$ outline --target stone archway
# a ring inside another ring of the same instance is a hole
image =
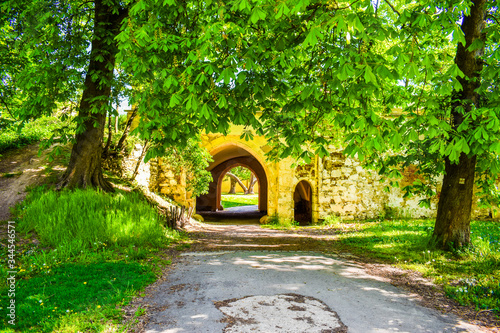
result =
[[[258,192],[259,197],[258,208],[260,212],[266,214],[268,209],[268,179],[264,168],[257,158],[248,150],[236,145],[227,145],[217,150],[212,155],[214,161],[209,165],[208,170],[211,172],[213,180],[209,185],[208,193],[197,197],[196,204],[197,211],[216,211],[222,208],[220,204],[221,198],[221,186],[222,180],[225,174],[234,167],[241,166],[245,167],[251,170],[257,178],[259,183]]]
[[[308,225],[312,223],[312,189],[310,183],[304,180],[302,180],[296,185],[293,197],[294,203],[294,220],[298,222],[301,225]]]

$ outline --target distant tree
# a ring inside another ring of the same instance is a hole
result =
[[[247,168],[239,166],[232,169],[226,173],[227,178],[229,178],[230,182],[230,187],[229,194],[236,194],[236,183],[240,186],[245,194],[253,194],[253,188],[256,182],[256,178],[251,171]],[[242,181],[248,181],[248,188]]]

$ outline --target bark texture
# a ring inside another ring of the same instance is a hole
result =
[[[96,187],[111,192],[114,188],[103,178],[101,164],[104,129],[106,118],[106,108],[109,102],[117,46],[115,38],[119,32],[121,22],[127,15],[127,9],[116,10],[110,3],[102,0],[94,0],[94,33],[92,41],[90,61],[86,75],[83,92],[79,108],[78,118],[83,120],[84,130],[76,135],[68,167],[58,187],[79,188]]]
[[[470,224],[474,183],[476,159],[475,155],[468,156],[462,152],[458,164],[451,163],[447,157],[445,161],[445,172],[442,189],[439,200],[436,221],[432,239],[436,246],[443,249],[450,249],[465,246],[470,243]],[[480,58],[483,53],[482,49],[471,51],[466,50],[475,40],[482,38],[482,33],[486,11],[486,0],[474,0],[469,16],[465,16],[461,28],[465,35],[466,45],[458,44],[455,62],[464,74],[464,78],[458,78],[463,87],[462,91],[456,93],[453,98],[451,115],[454,129],[458,128],[467,113],[471,111],[473,105],[479,106],[479,96],[475,90],[480,86],[480,72],[482,68],[482,62]]]

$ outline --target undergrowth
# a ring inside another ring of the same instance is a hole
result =
[[[139,246],[158,246],[162,244],[167,236],[159,221],[160,217],[157,212],[141,199],[141,195],[135,192],[129,193],[104,194],[91,190],[82,190],[55,192],[43,192],[39,190],[33,193],[31,204],[22,211],[23,218],[19,225],[19,230],[24,233],[35,231],[43,243],[53,247],[63,243],[71,243],[78,242],[77,246],[82,249],[87,248],[98,247],[102,244],[125,246],[132,244]]]
[[[44,116],[35,120],[22,124],[20,122],[8,120],[3,118],[0,118],[4,121],[0,122],[0,154],[10,149],[19,148],[29,144],[31,144],[50,137],[54,132],[56,130],[69,125],[69,123],[61,121],[59,117],[52,116],[50,117]]]
[[[16,249],[13,253],[2,247],[0,255],[2,281],[12,274],[7,269],[9,254],[14,254],[16,260],[15,274],[16,284],[15,290],[16,318],[15,326],[9,325],[6,305],[11,301],[4,284],[0,289],[0,332],[95,332],[114,331],[122,321],[122,307],[145,286],[153,282],[163,266],[170,262],[156,253],[173,242],[181,240],[182,235],[161,226],[155,209],[142,200],[139,193],[116,192],[111,194],[85,190],[54,192],[47,188],[39,187],[31,192],[23,203],[16,208]],[[36,237],[41,243],[32,242]]]

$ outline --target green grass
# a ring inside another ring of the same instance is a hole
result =
[[[500,316],[500,223],[491,221],[474,221],[471,225],[471,239],[472,243],[470,247],[453,253],[432,249],[428,245],[433,228],[434,222],[429,220],[396,220],[343,222],[332,219],[327,225],[338,230],[338,239],[345,249],[361,255],[374,257],[388,261],[404,269],[411,269],[421,272],[425,276],[433,279],[435,283],[442,284],[448,296],[455,299],[463,305],[473,305],[478,310],[487,309],[495,312]]]
[[[255,205],[259,204],[258,203],[258,194],[222,194],[221,199],[221,203],[224,208],[228,208],[240,206]]]
[[[267,218],[266,224],[262,225],[261,226],[261,227],[269,229],[282,230],[292,229],[296,228],[299,224],[298,222],[293,220],[294,219],[278,217],[277,215],[272,215]]]
[[[164,242],[165,234],[160,222],[160,217],[157,212],[142,200],[139,193],[127,193],[105,194],[90,190],[71,191],[35,193],[31,203],[23,213],[23,218],[18,228],[22,232],[35,231],[43,243],[50,246],[77,241],[82,248],[89,248],[98,247],[102,244],[125,246],[132,244],[152,246],[159,246]]]
[[[155,280],[162,267],[170,262],[157,255],[161,250],[182,237],[178,233],[162,227],[155,209],[142,200],[138,193],[119,192],[111,194],[96,192],[90,190],[53,192],[38,188],[31,192],[23,204],[17,207],[18,220],[15,225],[17,233],[16,246],[16,313],[18,320],[14,329],[8,322],[6,305],[10,300],[4,283],[0,288],[0,331],[13,332],[99,332],[110,331],[119,326],[122,318],[122,307],[143,288]],[[0,250],[1,278],[4,282],[8,275],[7,264],[10,253],[5,246]],[[23,242],[18,238],[24,236],[36,235],[41,243]]]
[[[2,118],[3,122],[0,122],[0,154],[10,149],[19,148],[39,141],[48,138],[53,134],[54,130],[61,128],[65,125],[58,117],[49,117],[43,116],[43,117],[27,123],[21,128],[19,130],[19,122],[9,121]]]

